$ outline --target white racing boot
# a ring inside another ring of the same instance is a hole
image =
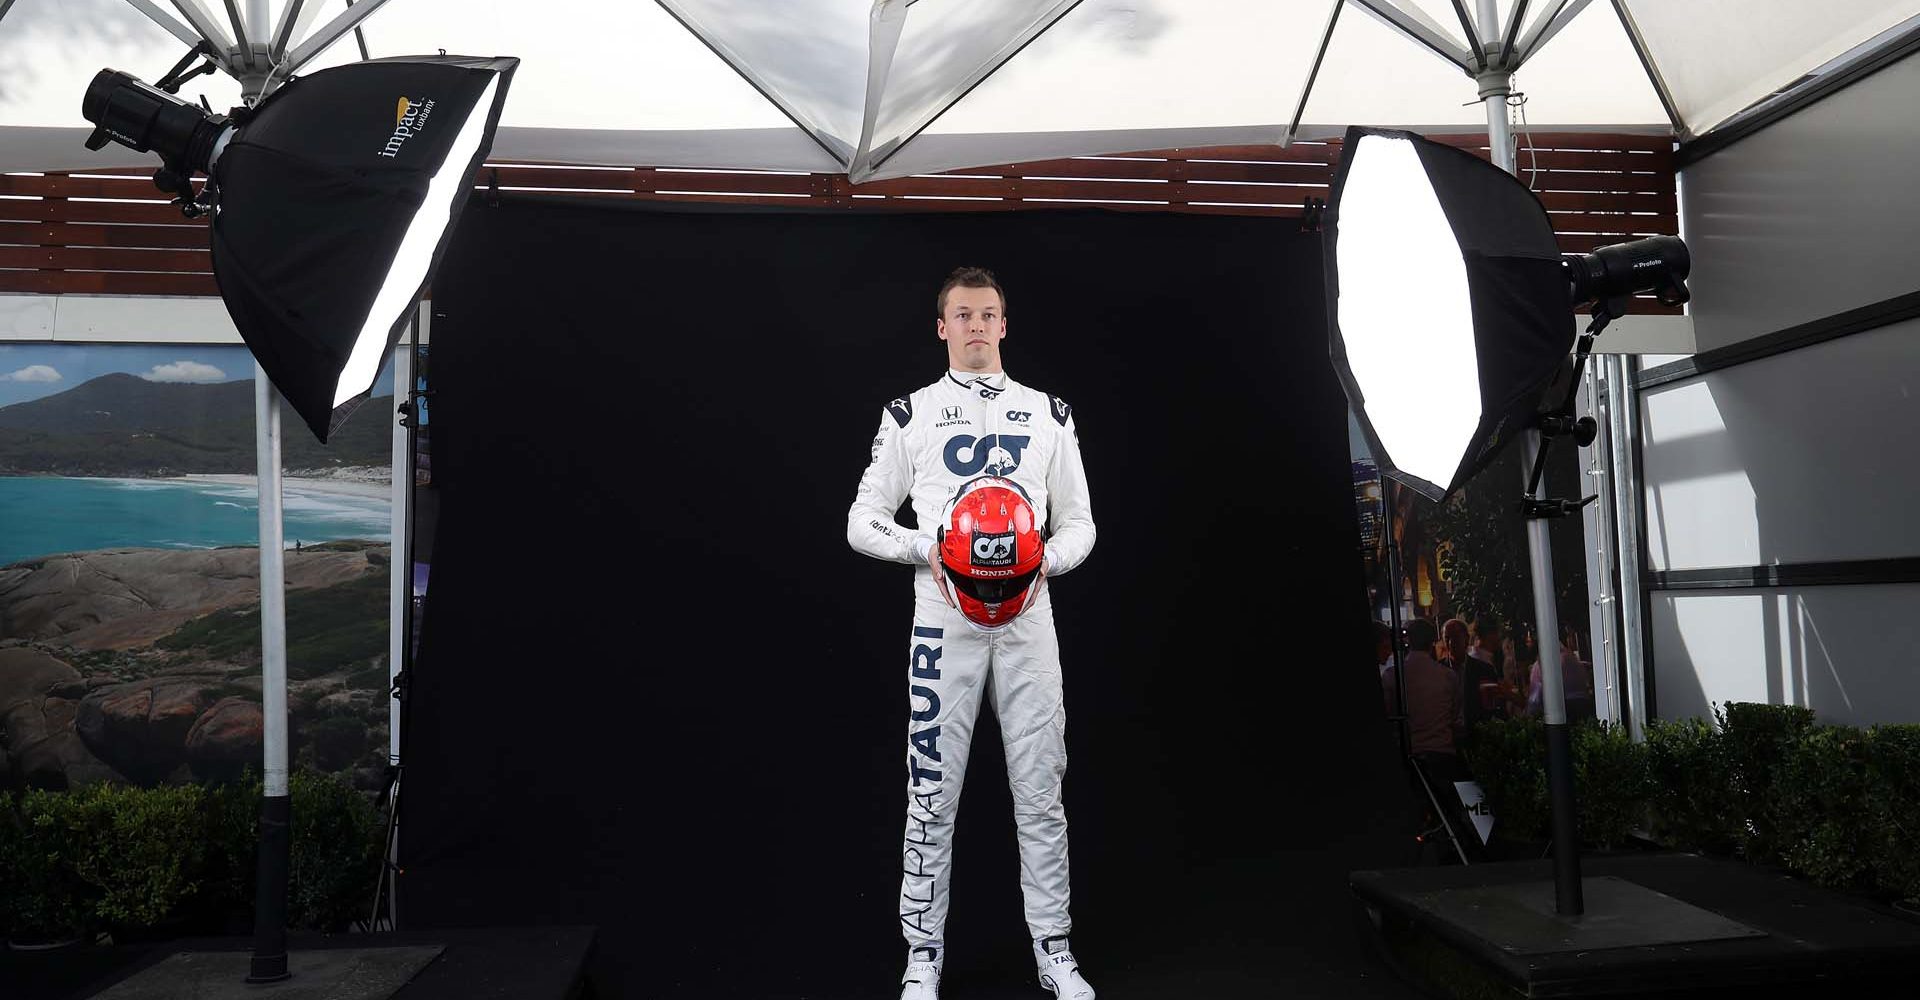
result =
[[[910,950],[906,969],[903,975],[900,1000],[938,1000],[941,971],[942,966],[938,948],[916,948]]]
[[[1069,949],[1067,938],[1063,936],[1044,939],[1035,943],[1034,952],[1041,984],[1050,990],[1058,1000],[1095,1000],[1095,991],[1082,975],[1075,959]]]

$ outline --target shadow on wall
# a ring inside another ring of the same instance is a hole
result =
[[[1690,570],[1920,555],[1920,522],[1899,508],[1920,482],[1910,463],[1895,463],[1875,441],[1901,440],[1895,427],[1920,425],[1908,389],[1918,360],[1892,327],[1651,391],[1643,397],[1647,540],[1653,570]],[[1652,617],[1654,694],[1659,717],[1707,716],[1712,702],[1739,700],[1809,706],[1827,723],[1920,722],[1920,671],[1915,670],[1920,585],[1892,584],[1654,592]],[[1847,374],[1847,386],[1822,385],[1823,375]]]
[[[1899,585],[1661,593],[1656,595],[1653,620],[1659,717],[1708,717],[1711,702],[1764,701],[1810,707],[1822,722],[1859,725],[1920,722],[1920,703],[1914,696],[1920,625],[1913,612],[1920,604],[1920,584]]]

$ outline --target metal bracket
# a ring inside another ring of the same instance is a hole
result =
[[[1540,498],[1526,497],[1520,503],[1520,512],[1526,519],[1553,519],[1573,515],[1599,498],[1599,494],[1595,494],[1578,501],[1559,498]]]

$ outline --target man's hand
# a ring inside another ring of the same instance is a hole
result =
[[[1054,557],[1052,550],[1043,550],[1043,555],[1040,572],[1042,576],[1053,576]]]
[[[914,551],[920,563],[930,565],[932,564],[932,553],[935,546],[935,540],[929,536],[922,534],[916,536],[913,541]]]

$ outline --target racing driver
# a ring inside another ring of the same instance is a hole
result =
[[[1064,401],[1013,381],[1004,373],[999,348],[1007,330],[1005,293],[989,270],[967,267],[954,270],[939,290],[936,332],[946,345],[949,368],[935,382],[887,403],[847,520],[850,546],[875,558],[915,565],[915,608],[909,644],[908,800],[899,913],[908,950],[901,1000],[936,999],[942,965],[954,829],[972,732],[983,701],[989,702],[1002,732],[1018,838],[1025,913],[1040,981],[1061,1000],[1093,1000],[1070,949],[1068,842],[1062,787],[1066,766],[1062,672],[1046,579],[1071,571],[1088,556],[1096,537],[1071,408]],[[983,475],[1010,480],[1025,492],[1038,523],[1048,526],[1035,594],[1010,623],[986,631],[948,604],[936,582],[936,526],[957,489]],[[910,497],[918,528],[896,523],[897,508]]]

